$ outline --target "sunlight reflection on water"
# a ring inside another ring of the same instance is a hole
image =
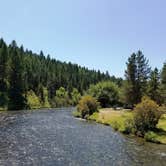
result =
[[[1,113],[0,134],[0,165],[15,166],[22,165],[57,166],[69,165],[74,166],[80,165],[81,166],[97,166],[124,165],[122,166],[135,165],[156,166],[164,165],[166,161],[166,146],[147,143],[121,135],[121,134],[113,131],[110,127],[90,122],[82,121],[71,116],[71,109],[62,109],[59,111],[51,110],[31,111]]]

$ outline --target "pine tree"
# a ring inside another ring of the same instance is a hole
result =
[[[25,105],[25,101],[26,95],[31,89],[43,102],[44,96],[40,95],[43,94],[43,87],[48,90],[48,99],[51,104],[53,100],[54,102],[54,97],[56,92],[60,87],[64,87],[68,92],[70,98],[72,97],[71,94],[73,88],[77,88],[81,94],[89,88],[90,84],[95,84],[100,81],[107,80],[111,79],[108,72],[102,74],[100,71],[90,70],[88,68],[82,67],[76,64],[68,63],[59,61],[55,59],[51,59],[50,56],[45,57],[44,53],[41,51],[38,55],[29,50],[24,50],[23,46],[18,47],[16,41],[13,41],[8,47],[2,38],[0,41],[0,107],[7,107],[9,104],[9,109],[22,109]],[[114,81],[116,82],[117,80],[115,77]]]
[[[7,108],[8,102],[8,71],[9,67],[8,64],[9,66],[8,62],[9,64],[8,59],[8,52],[6,44],[3,41],[3,39],[1,39],[0,57],[0,107]]]
[[[141,51],[139,51],[135,54],[134,52],[129,58],[127,63],[127,69],[125,72],[126,81],[125,88],[124,92],[126,97],[126,102],[129,106],[133,107],[136,104],[141,101],[142,96],[146,94],[147,84],[147,80],[149,75],[150,69],[148,65],[148,61],[144,56]]]
[[[137,95],[136,96],[137,91],[136,86],[137,82],[136,77],[137,68],[136,63],[136,55],[134,52],[129,58],[127,64],[126,62],[127,68],[126,72],[125,70],[126,83],[124,88],[125,98],[125,103],[127,103],[129,107],[133,107],[134,104],[138,102]]]
[[[25,98],[23,94],[24,94],[24,87],[23,82],[24,84],[23,78],[23,74],[24,68],[23,63],[24,65],[23,59],[24,58],[20,55],[16,44],[14,40],[11,45],[11,50],[10,50],[12,54],[11,59],[11,67],[10,82],[9,99],[9,109],[12,110],[20,110],[25,108],[26,106],[26,102]]]
[[[166,63],[164,63],[164,64],[161,75],[161,86],[160,91],[162,99],[162,103],[166,105]]]
[[[138,51],[136,55],[138,56],[136,57],[137,63],[137,72],[136,76],[137,80],[137,91],[138,89],[137,93],[139,94],[138,97],[139,98],[138,100],[140,103],[142,96],[147,94],[147,81],[149,77],[149,75],[151,71],[151,69],[148,64],[149,62],[142,53],[141,51]]]
[[[148,86],[149,84],[148,93],[149,97],[153,100],[160,104],[160,96],[159,92],[160,84],[160,79],[159,72],[157,68],[155,68],[152,72],[151,70],[149,83]]]

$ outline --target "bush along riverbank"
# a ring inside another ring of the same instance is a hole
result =
[[[83,118],[88,120],[92,120],[105,125],[109,125],[116,131],[118,131],[125,134],[136,135],[136,136],[144,138],[146,141],[156,143],[166,144],[166,115],[164,112],[165,109],[160,107],[152,100],[146,97],[143,98],[141,102],[137,105],[136,106],[134,110],[127,110],[123,109],[119,110],[115,110],[111,108],[99,109],[95,111],[85,111],[86,110],[92,109],[93,110],[92,103],[88,101],[87,103],[86,98],[85,96],[78,105],[77,109],[78,110],[72,114],[76,117],[78,117]],[[82,106],[80,110],[79,104],[84,102],[84,107],[82,103]],[[85,110],[83,112],[84,112],[84,116],[82,116],[82,112],[81,110]],[[87,113],[85,116],[85,112]]]

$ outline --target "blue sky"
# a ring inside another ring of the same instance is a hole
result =
[[[90,68],[91,69],[100,69],[102,72],[108,70],[111,75],[124,76],[125,64],[131,53],[141,49],[146,57],[148,58],[151,66],[161,68],[166,58],[166,0],[13,0],[0,0],[1,7],[0,14],[0,35],[8,43],[15,39],[19,45],[22,44],[27,48],[37,53],[42,49],[45,54],[49,54],[54,58],[64,61],[70,61]]]

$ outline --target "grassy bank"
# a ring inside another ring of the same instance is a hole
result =
[[[0,112],[5,111],[8,109],[0,107]]]
[[[88,118],[91,120],[93,120],[99,123],[106,124],[104,125],[109,125],[114,128],[114,129],[123,133],[125,133],[126,129],[126,122],[133,117],[133,112],[129,110],[124,110],[116,111],[110,108],[108,109],[102,109],[97,113],[95,113]],[[158,143],[166,144],[166,114],[164,114],[161,118],[157,126],[157,130],[152,132],[152,131],[145,134],[145,139],[148,141]]]

